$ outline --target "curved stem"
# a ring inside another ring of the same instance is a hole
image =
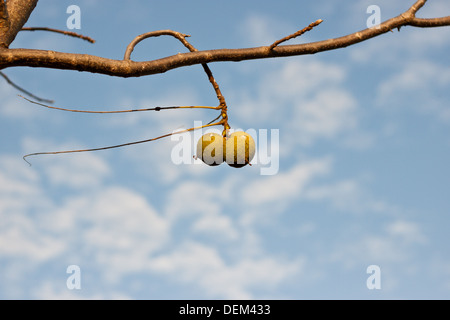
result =
[[[115,145],[104,147],[95,148],[87,149],[67,150],[63,151],[45,152],[41,152],[31,153],[23,156],[24,161],[28,163],[31,167],[31,163],[25,159],[31,156],[44,155],[52,155],[59,154],[76,153],[96,151],[106,150],[110,149],[123,147],[133,145],[140,144],[153,141],[173,135],[192,131],[200,129],[217,125],[222,125],[222,121],[219,122],[217,122],[187,129],[167,134],[154,138],[137,141],[131,142]]]
[[[156,30],[158,31],[153,31],[142,34],[134,38],[129,44],[126,49],[123,60],[127,60],[126,61],[130,60],[131,53],[132,53],[136,45],[143,40],[152,37],[157,37],[163,35],[168,35],[173,37],[179,40],[186,47],[191,51],[196,51],[185,39],[185,37],[189,37],[190,35],[183,34],[172,30]]]
[[[172,109],[192,109],[196,108],[203,109],[212,109],[217,110],[217,107],[203,106],[175,106],[159,107],[136,109],[125,110],[109,111],[101,111],[85,110],[71,109],[51,106],[31,100],[20,95],[18,96],[32,103],[50,109],[60,110],[63,111],[83,113],[104,114],[109,114],[124,113],[144,111],[156,111]]]

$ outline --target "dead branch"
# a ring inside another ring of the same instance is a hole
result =
[[[42,27],[25,27],[20,30],[21,31],[46,31],[63,34],[64,35],[82,39],[87,41],[91,43],[95,43],[95,40],[87,36],[82,35],[74,32],[61,30],[52,28]]]
[[[275,46],[277,47],[264,46],[251,48],[210,50],[182,53],[156,60],[137,62],[126,59],[116,60],[90,55],[28,49],[12,49],[0,48],[0,69],[19,66],[50,68],[83,71],[121,77],[136,77],[161,73],[177,68],[199,64],[223,61],[241,61],[245,60],[294,56],[317,53],[346,47],[381,35],[394,29],[409,26],[426,28],[433,27],[450,26],[450,16],[428,19],[416,18],[417,11],[425,4],[427,0],[418,0],[405,12],[380,24],[378,28],[365,29],[342,37],[304,44]],[[27,4],[36,1],[26,0]],[[133,45],[128,46],[132,51]]]

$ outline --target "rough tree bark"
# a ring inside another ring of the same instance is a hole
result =
[[[8,0],[5,4],[5,0],[0,0],[0,48],[8,48],[11,43],[13,42],[16,36],[28,19],[37,4],[38,0]]]
[[[450,16],[425,19],[416,17],[416,12],[425,5],[426,0],[418,0],[405,12],[380,24],[379,28],[371,28],[360,31],[338,38],[304,44],[290,45],[272,45],[250,48],[210,50],[182,53],[156,60],[137,62],[129,59],[115,60],[91,55],[60,52],[45,50],[17,49],[9,49],[9,46],[26,21],[39,0],[6,0],[0,0],[0,70],[11,67],[22,66],[61,69],[83,71],[121,77],[136,77],[154,74],[163,73],[172,69],[198,64],[222,61],[240,61],[254,59],[272,58],[310,54],[346,47],[369,39],[402,27],[407,26],[426,28],[446,26],[450,26]]]

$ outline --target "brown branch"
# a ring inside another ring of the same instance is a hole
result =
[[[418,0],[408,9],[406,13],[410,15],[416,16],[415,15],[417,12],[419,10],[424,6],[427,0]]]
[[[200,51],[179,54],[155,60],[138,62],[127,60],[114,60],[91,55],[55,52],[42,50],[20,49],[0,49],[0,69],[17,66],[39,67],[83,71],[121,77],[136,77],[161,73],[177,68],[199,64],[222,61],[239,61],[255,59],[271,58],[304,55],[342,48],[379,36],[396,28],[407,26],[432,27],[450,26],[450,16],[431,19],[420,19],[415,17],[415,13],[425,4],[426,0],[419,0],[405,13],[381,23],[378,28],[365,29],[342,37],[304,44],[275,46],[271,51],[270,46],[236,49],[224,49]]]
[[[16,36],[28,19],[37,4],[38,0],[8,0],[6,3],[6,11],[4,11],[5,4],[4,0],[0,0],[1,5],[0,6],[0,26],[0,48],[8,48]]]
[[[450,24],[450,16],[446,16],[448,17],[436,18],[431,18],[427,19],[417,18],[412,19],[410,23],[409,24],[410,26],[426,28],[432,27],[436,27],[449,26]]]
[[[8,32],[10,25],[10,21],[5,0],[0,0],[0,47],[7,47],[6,42],[3,38],[2,35]]]
[[[306,32],[311,30],[316,26],[323,22],[322,18],[312,23],[303,29],[300,30],[292,34],[277,41],[276,41],[269,47],[270,49],[271,50],[283,42],[287,41],[289,40],[300,36]]]
[[[21,31],[46,31],[58,33],[69,36],[82,39],[87,41],[91,43],[95,43],[95,40],[87,36],[82,35],[74,32],[69,31],[65,31],[57,29],[42,27],[25,27],[20,30]]]
[[[6,5],[5,0],[0,0],[0,29],[1,31],[6,30],[4,31],[8,30],[10,23],[7,9]]]

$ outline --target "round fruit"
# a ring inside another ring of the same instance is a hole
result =
[[[226,155],[225,160],[227,164],[233,167],[239,168],[244,166],[250,163],[253,158],[255,154],[255,143],[253,138],[248,134],[242,131],[238,131],[231,134],[226,140],[226,147],[225,145]]]
[[[224,160],[224,156],[225,140],[223,136],[216,133],[207,133],[202,136],[199,140],[197,144],[197,158],[199,158],[206,164],[211,166],[215,166],[221,164]]]

